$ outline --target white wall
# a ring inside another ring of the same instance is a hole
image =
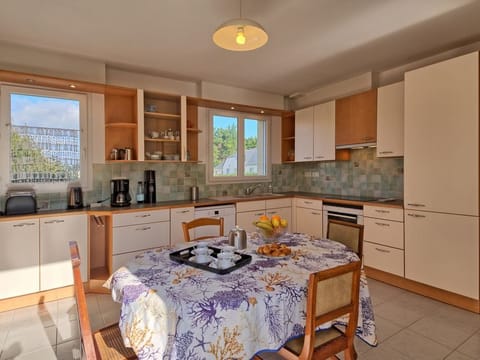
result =
[[[227,102],[239,104],[243,104],[274,109],[284,109],[284,98],[282,95],[274,94],[239,88],[203,81],[200,84],[200,94],[199,96],[205,99]]]
[[[105,83],[105,64],[101,62],[79,57],[52,52],[0,42],[0,69],[5,70],[48,76],[99,83]]]

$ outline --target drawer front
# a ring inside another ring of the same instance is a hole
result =
[[[318,200],[306,199],[297,198],[296,201],[296,206],[306,208],[318,210],[322,210],[322,206],[323,204],[322,200]]]
[[[264,212],[266,207],[266,201],[264,200],[259,200],[255,201],[251,201],[239,202],[236,205],[236,211],[239,212],[253,211],[260,210]]]
[[[113,227],[121,226],[125,226],[137,224],[143,224],[170,220],[170,212],[169,208],[164,210],[147,211],[131,212],[123,214],[117,214],[113,215]]]
[[[404,249],[404,224],[401,222],[397,222],[380,219],[364,218],[364,240],[367,241],[400,249]]]
[[[136,255],[143,254],[144,250],[140,251],[132,252],[116,255],[115,254],[112,258],[112,273],[117,270],[122,266],[126,265],[129,262],[134,259]]]
[[[169,245],[170,239],[170,222],[162,222],[158,223],[141,224],[123,227],[119,227],[113,228],[113,255],[118,254],[152,248]]]
[[[404,277],[404,251],[402,250],[392,248],[367,242],[364,242],[363,250],[364,258],[364,264],[367,266],[390,273],[403,277]]]
[[[403,222],[404,220],[404,213],[403,209],[399,208],[384,207],[378,206],[370,206],[366,205],[368,206],[364,206],[364,217],[368,217],[385,219],[394,221],[398,221]]]
[[[277,199],[270,199],[266,200],[266,209],[278,208],[291,207],[292,205],[292,199],[290,198],[279,198]]]

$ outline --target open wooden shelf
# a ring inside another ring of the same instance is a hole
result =
[[[145,141],[152,142],[163,142],[174,143],[178,143],[181,141],[179,140],[164,139],[154,138],[144,138]]]
[[[148,117],[162,119],[169,119],[180,120],[182,115],[169,113],[151,112],[145,111],[144,114],[145,117]]]
[[[111,123],[106,123],[105,126],[107,128],[136,128],[138,124],[134,123],[117,122],[113,122]]]

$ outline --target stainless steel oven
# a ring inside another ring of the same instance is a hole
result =
[[[339,220],[359,224],[363,224],[363,206],[345,205],[340,205],[336,204],[334,205],[323,205],[323,236],[326,237],[328,224],[328,220],[331,219]]]

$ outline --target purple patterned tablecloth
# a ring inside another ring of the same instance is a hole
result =
[[[228,274],[220,275],[172,261],[168,256],[174,249],[166,248],[147,251],[126,266],[118,269],[104,285],[111,289],[113,299],[121,303],[120,328],[126,345],[133,348],[140,359],[183,359],[196,360],[249,359],[256,353],[263,350],[276,350],[289,339],[303,333],[308,277],[310,273],[358,260],[357,255],[347,249],[342,244],[328,240],[314,240],[305,234],[286,234],[280,241],[293,249],[293,256],[285,259],[272,259],[256,255],[255,250],[261,243],[260,239],[249,238],[249,246],[244,252],[253,256],[251,263]],[[357,335],[370,345],[377,345],[372,304],[369,294],[366,278],[362,273],[360,296],[360,308]],[[223,246],[226,238],[218,238],[211,242],[211,246]]]

